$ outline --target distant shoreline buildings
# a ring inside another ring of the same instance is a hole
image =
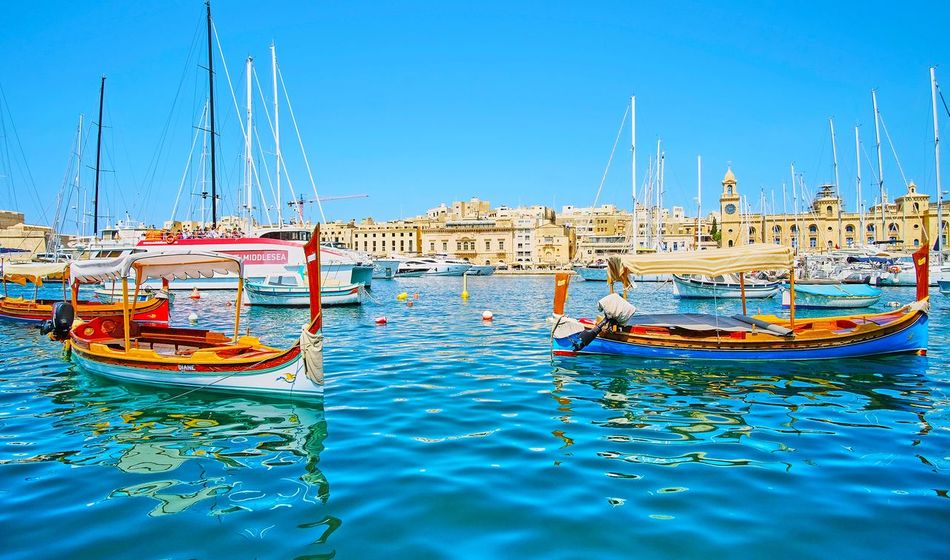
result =
[[[560,268],[575,262],[589,263],[610,254],[630,251],[635,243],[639,251],[680,251],[763,243],[785,245],[806,253],[824,252],[835,249],[877,244],[882,251],[909,252],[924,244],[935,245],[939,220],[936,205],[910,181],[902,195],[871,207],[866,214],[844,211],[842,201],[833,185],[822,185],[805,213],[752,213],[740,193],[738,181],[730,167],[723,177],[718,210],[701,217],[687,216],[683,207],[653,208],[638,204],[636,221],[632,212],[607,204],[595,207],[562,206],[560,213],[546,206],[492,207],[488,201],[477,198],[436,207],[417,217],[381,222],[371,219],[329,222],[321,226],[321,241],[381,257],[441,254],[479,264],[504,264],[518,268]],[[21,257],[47,252],[52,231],[50,227],[27,225],[21,213],[0,211],[0,247],[28,250]],[[181,228],[181,222],[165,225],[170,229]],[[944,223],[943,243],[947,240],[947,227]],[[633,235],[634,222],[638,233]]]

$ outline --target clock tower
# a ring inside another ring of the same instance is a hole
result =
[[[720,198],[720,209],[721,223],[719,227],[721,231],[721,247],[732,247],[740,244],[741,236],[740,228],[741,224],[740,208],[741,206],[740,197],[737,190],[737,181],[730,166],[722,179],[722,192]]]

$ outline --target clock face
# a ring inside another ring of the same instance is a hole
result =
[[[736,212],[736,208],[735,204],[730,203],[725,206],[725,212],[728,214],[733,214]]]

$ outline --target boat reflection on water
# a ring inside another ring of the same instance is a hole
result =
[[[553,372],[554,388],[551,394],[558,406],[556,418],[565,425],[554,433],[564,444],[565,455],[577,454],[576,449],[566,450],[584,443],[598,447],[590,450],[603,459],[617,460],[606,474],[613,477],[640,478],[649,466],[674,466],[684,463],[699,463],[711,466],[751,466],[789,470],[810,460],[808,456],[823,438],[869,437],[881,429],[893,429],[924,437],[931,429],[925,415],[935,408],[926,375],[927,359],[916,355],[802,364],[788,363],[726,365],[704,362],[643,361],[638,368],[623,367],[610,358],[558,364]]]
[[[187,513],[191,524],[198,518],[221,519],[226,516],[251,536],[265,538],[257,525],[263,512],[287,511],[293,522],[286,525],[288,531],[304,529],[305,535],[295,536],[307,543],[323,544],[341,523],[325,509],[331,487],[318,465],[328,432],[322,402],[292,403],[256,398],[224,398],[219,394],[129,388],[77,372],[63,373],[59,380],[40,390],[55,403],[53,427],[70,435],[59,442],[66,450],[23,459],[24,462],[57,461],[76,467],[109,466],[123,472],[111,478],[117,483],[134,482],[115,488],[102,499],[146,498],[155,502],[141,511],[152,518]],[[201,531],[200,521],[193,530]]]

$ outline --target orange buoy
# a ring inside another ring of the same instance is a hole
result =
[[[493,314],[491,311],[487,310],[483,312],[482,317],[483,321],[492,321],[493,319]]]
[[[194,299],[196,300],[201,298],[200,294],[198,291],[196,286],[193,290],[193,291],[189,297],[191,298],[189,299]]]
[[[414,303],[412,300],[408,300],[407,303],[407,305],[408,307],[412,307]]]
[[[419,299],[420,295],[418,292],[415,292],[413,297],[417,300]]]

